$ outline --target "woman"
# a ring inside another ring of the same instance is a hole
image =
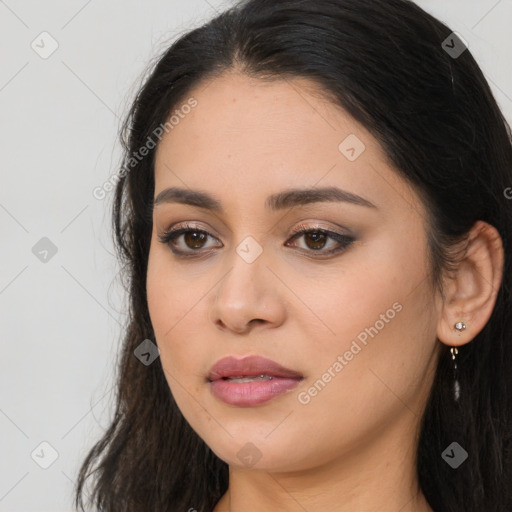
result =
[[[113,218],[116,239],[129,282],[130,320],[124,338],[116,411],[111,426],[82,464],[75,501],[81,510],[85,481],[97,463],[92,499],[100,511],[303,511],[500,512],[512,510],[511,471],[511,356],[512,208],[507,191],[512,184],[511,132],[464,40],[411,2],[403,0],[247,0],[180,38],[162,56],[135,100],[124,127],[125,158],[116,191]]]

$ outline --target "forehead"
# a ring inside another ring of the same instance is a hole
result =
[[[306,143],[310,146],[324,140],[319,149],[325,151],[328,147],[337,154],[336,140],[345,132],[356,131],[372,145],[369,133],[342,109],[326,99],[317,85],[303,78],[265,81],[232,72],[198,85],[180,102],[183,106],[191,96],[198,104],[185,115],[181,115],[178,123],[163,138],[159,150],[164,147],[171,148],[176,156],[184,146],[187,150],[192,141],[204,151],[221,152],[231,149],[240,149],[240,144],[244,144],[244,155],[259,154],[266,150],[283,150],[291,145],[302,146]],[[172,112],[180,111],[179,103]],[[327,133],[330,137],[325,139]]]

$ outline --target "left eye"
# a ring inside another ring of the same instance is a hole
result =
[[[306,243],[306,248],[301,248],[308,252],[316,252],[322,255],[328,255],[342,250],[348,247],[355,239],[351,236],[316,227],[312,228],[302,228],[294,233],[290,240],[294,240],[303,237]],[[208,237],[215,238],[206,231],[198,229],[192,226],[186,225],[177,229],[166,231],[158,237],[160,242],[169,246],[172,252],[180,257],[193,257],[198,255],[200,249],[204,249],[204,243]],[[177,241],[182,235],[186,248],[192,249],[192,251],[186,251],[179,247]],[[329,250],[324,250],[329,239],[334,242],[334,247]]]
[[[294,234],[291,239],[292,240],[303,237],[306,244],[306,250],[310,249],[314,252],[324,249],[327,241],[329,239],[334,242],[334,248],[322,251],[322,254],[331,254],[342,250],[349,246],[354,241],[353,237],[328,230],[320,228],[311,228],[307,229],[302,229]]]

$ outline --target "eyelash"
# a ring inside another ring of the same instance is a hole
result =
[[[308,227],[304,225],[300,225],[292,234],[290,240],[293,240],[305,234],[316,233],[327,235],[327,239],[331,238],[342,245],[329,251],[309,249],[301,249],[309,253],[320,253],[316,257],[329,256],[344,250],[355,241],[355,238],[318,227]],[[171,242],[173,242],[181,235],[191,232],[202,233],[211,236],[207,231],[199,229],[186,223],[179,228],[171,230],[165,231],[158,237],[161,243],[169,246],[171,250],[177,257],[186,258],[192,258],[201,256],[200,251],[205,252],[200,249],[194,250],[190,253],[173,248]]]

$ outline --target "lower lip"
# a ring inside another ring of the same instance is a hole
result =
[[[297,386],[302,379],[283,378],[275,377],[270,380],[263,380],[243,383],[220,379],[210,382],[211,388],[214,395],[220,400],[230,405],[248,407],[258,405],[266,402],[281,395]]]

